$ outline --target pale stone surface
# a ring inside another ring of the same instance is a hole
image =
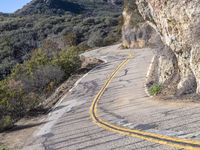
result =
[[[134,1],[126,0],[124,2],[125,7],[124,8],[123,14],[124,22],[122,29],[122,45],[127,48],[131,47],[138,48],[143,48],[148,42],[152,33],[153,32],[151,27],[147,24],[144,24],[144,21],[138,10],[136,9],[137,7]]]
[[[158,79],[160,83],[166,83],[170,79],[174,77],[174,73],[175,75],[180,77],[177,83],[176,88],[177,89],[176,94],[180,95],[184,94],[193,93],[200,93],[200,43],[200,35],[199,31],[200,27],[200,2],[197,0],[160,0],[128,0],[136,4],[138,9],[144,20],[150,24],[157,32],[160,36],[163,42],[168,48],[164,48],[163,53],[161,48],[160,50],[162,54],[158,56],[158,69],[157,71],[160,75]],[[124,16],[124,20],[126,20],[127,16]],[[125,8],[124,12],[128,11]]]

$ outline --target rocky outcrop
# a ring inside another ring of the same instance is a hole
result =
[[[144,29],[147,28],[147,25],[144,25],[144,20],[140,14],[137,8],[137,6],[134,1],[129,0],[125,0],[124,3],[124,9],[123,13],[124,23],[122,29],[122,36],[123,46],[128,48],[129,47],[143,47],[145,44],[144,35],[146,35],[142,32],[147,30]]]
[[[136,4],[133,5],[138,7],[137,8],[145,22],[152,26],[160,37],[165,46],[162,48],[158,49],[158,56],[155,57],[156,70],[157,76],[156,80],[161,83],[166,84],[170,84],[169,80],[170,81],[175,80],[178,82],[173,83],[176,88],[176,94],[181,95],[183,94],[196,93],[200,94],[200,31],[199,33],[200,25],[200,2],[197,0],[147,0],[128,0],[131,2]],[[130,20],[133,16],[124,15],[125,20]],[[123,28],[127,27],[126,21]],[[124,13],[128,12],[127,11],[125,6],[125,8]],[[135,44],[130,44],[129,47],[133,45]],[[126,35],[124,31],[123,36]],[[134,29],[134,27],[131,28]]]

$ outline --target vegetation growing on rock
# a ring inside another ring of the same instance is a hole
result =
[[[149,91],[150,95],[154,96],[159,94],[161,91],[161,85],[157,84],[153,84],[149,89]]]
[[[0,150],[10,150],[5,146],[1,146],[0,144]]]

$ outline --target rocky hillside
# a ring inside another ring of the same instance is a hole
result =
[[[16,12],[15,14],[21,15],[40,14],[63,14],[67,12],[71,12],[77,14],[81,14],[86,13],[93,14],[95,13],[94,9],[96,6],[97,10],[97,14],[99,10],[106,10],[105,7],[109,9],[110,7],[111,9],[111,5],[114,5],[113,9],[117,9],[116,5],[117,6],[121,6],[122,4],[122,0],[34,0],[29,3],[29,4],[25,6],[21,9],[17,11]],[[104,8],[102,7],[103,5],[104,7]]]
[[[78,46],[84,49],[108,45],[121,39],[119,22],[121,17],[122,0],[50,0],[33,0],[21,9],[17,11],[13,14],[0,14],[0,80],[6,77],[11,71],[14,66],[19,63],[23,63],[26,59],[27,61],[31,56],[31,52],[38,47],[42,47],[47,40],[57,45],[58,49],[61,49],[68,46]]]
[[[153,81],[158,83],[173,90],[171,90],[173,94],[179,95],[195,93],[200,94],[200,49],[199,51],[200,43],[199,30],[200,26],[199,19],[200,15],[199,11],[200,4],[198,1],[192,0],[191,1],[185,0],[173,0],[169,1],[165,0],[126,0],[125,7],[123,15],[124,17],[125,23],[123,27],[123,40],[124,46],[129,47],[142,47],[150,43],[151,39],[158,39],[155,41],[162,41],[157,45],[161,45],[157,49],[158,53],[155,57],[151,71],[154,76]]]

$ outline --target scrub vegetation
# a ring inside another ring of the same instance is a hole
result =
[[[60,83],[67,79],[81,67],[81,62],[79,58],[80,50],[76,47],[72,47],[58,51],[52,51],[50,52],[44,49],[37,49],[32,52],[30,59],[21,64],[16,65],[12,70],[12,73],[5,79],[0,81],[0,130],[4,130],[4,129],[12,127],[15,122],[19,119],[23,117],[30,111],[37,110],[42,102],[51,94]]]
[[[11,128],[17,120],[25,116],[31,111],[37,111],[38,109],[42,109],[42,102],[49,97],[62,82],[66,80],[80,69],[81,63],[79,56],[80,53],[91,48],[109,45],[118,41],[121,37],[120,32],[121,8],[122,4],[118,2],[115,4],[100,0],[93,1],[89,0],[34,0],[27,5],[13,14],[6,14],[0,13],[0,131]]]
[[[160,84],[156,84],[156,83],[152,85],[149,89],[150,95],[154,96],[159,94],[161,91],[161,85]]]
[[[58,45],[61,48],[72,46],[81,46],[85,48],[91,48],[109,45],[113,43],[118,41],[121,37],[121,28],[119,22],[121,19],[121,4],[112,5],[110,3],[99,0],[94,1],[88,0],[50,0],[46,1],[42,0],[34,0],[26,6],[20,10],[13,14],[0,14],[0,79],[4,78],[11,73],[12,68],[18,63],[22,63],[30,58],[33,50],[40,47],[46,39],[54,40]]]

